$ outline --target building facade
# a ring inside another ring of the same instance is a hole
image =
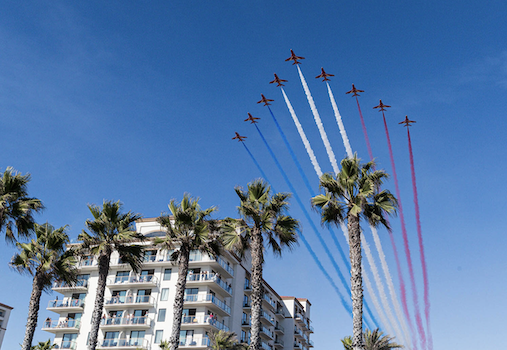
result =
[[[10,313],[13,308],[7,305],[0,303],[0,349],[1,349],[3,341],[4,336],[6,331],[8,322],[10,315]]]
[[[100,327],[97,349],[111,349],[122,350],[135,349],[158,350],[160,341],[169,339],[172,328],[173,308],[178,270],[177,265],[170,261],[170,252],[153,247],[147,239],[143,268],[137,275],[120,261],[117,254],[113,254],[106,288],[103,314]],[[250,336],[250,270],[248,262],[240,261],[235,255],[227,253],[215,259],[194,250],[190,258],[180,336],[180,348],[202,350],[209,345],[207,332],[222,330],[235,332],[240,341],[248,343]],[[78,262],[79,276],[76,286],[69,286],[63,283],[55,283],[52,289],[62,295],[50,301],[47,309],[55,312],[55,317],[46,319],[41,329],[55,334],[54,343],[61,349],[86,350],[91,327],[91,320],[98,279],[98,268],[96,259],[92,256],[83,258]],[[313,346],[309,337],[313,330],[310,325],[310,304],[307,300],[290,297],[280,297],[266,282],[262,309],[261,347],[266,350],[280,350],[285,349],[308,350]],[[142,219],[137,224],[137,231],[149,238],[164,236],[164,232],[155,219]]]

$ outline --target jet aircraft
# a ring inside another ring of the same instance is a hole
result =
[[[407,115],[405,119],[405,120],[399,123],[400,124],[405,124],[404,126],[408,127],[413,125],[410,123],[416,123],[416,121],[409,120]]]
[[[237,139],[238,139],[238,142],[243,142],[245,138],[246,139],[248,137],[239,135],[238,131],[237,133],[236,131],[235,134],[236,136],[232,138],[232,140]]]
[[[261,95],[262,99],[256,103],[264,103],[265,106],[270,105],[269,101],[270,102],[275,101],[271,99],[267,99],[262,93]]]
[[[293,65],[297,64],[301,64],[302,63],[297,61],[299,60],[305,59],[304,57],[296,56],[291,48],[291,56],[284,61],[294,61],[293,64]]]
[[[326,77],[334,76],[333,74],[329,74],[325,72],[323,68],[321,68],[321,74],[315,77],[318,79],[319,78],[323,78],[323,81],[329,81],[331,80]]]
[[[275,78],[273,81],[269,82],[270,84],[275,83],[277,83],[277,86],[283,86],[285,85],[281,83],[283,82],[287,82],[287,80],[280,79],[277,75],[278,74],[274,74]]]
[[[357,93],[361,92],[365,92],[362,90],[356,89],[353,83],[352,86],[352,90],[351,90],[345,93],[348,94],[353,93],[352,97],[353,96],[361,96]]]
[[[392,106],[390,106],[383,104],[382,100],[379,100],[380,102],[378,106],[372,107],[375,109],[379,108],[379,111],[385,111],[385,108],[389,108]]]
[[[256,121],[261,119],[257,117],[253,117],[249,112],[248,115],[249,117],[243,121],[251,121],[251,124],[258,123],[258,122]]]

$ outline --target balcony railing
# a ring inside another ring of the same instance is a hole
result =
[[[218,262],[220,266],[226,270],[231,276],[234,276],[234,271],[232,267],[223,259],[219,256],[214,260]]]
[[[140,275],[138,276],[118,276],[113,278],[109,278],[107,281],[108,286],[109,285],[134,284],[147,284],[145,283],[155,284],[159,281],[158,280],[155,276],[151,275]]]
[[[208,337],[204,337],[201,339],[194,339],[192,338],[180,339],[179,344],[181,346],[206,346],[210,346],[210,341]]]
[[[56,346],[53,348],[58,349],[69,349],[73,350],[76,349],[77,345],[75,341],[63,341],[60,343],[55,343]]]
[[[278,345],[284,346],[284,341],[281,339],[277,339],[274,341],[275,345],[279,344]]]
[[[312,340],[308,340],[309,347],[314,347],[314,342]]]
[[[96,266],[97,264],[97,260],[92,257],[88,257],[80,260],[78,264],[78,267],[89,267]]]
[[[204,316],[183,316],[182,319],[182,324],[209,324],[220,330],[227,331],[229,331],[229,327],[219,322],[214,318],[209,317],[211,316],[206,315]]]
[[[60,308],[79,307],[83,307],[84,305],[84,300],[80,299],[73,299],[67,300],[63,299],[65,300],[52,300],[48,302],[48,308]]]
[[[212,273],[200,273],[195,274],[191,274],[187,276],[187,281],[193,282],[200,281],[212,281],[219,285],[219,286],[230,294],[232,294],[232,287],[230,286],[220,278],[218,274]]]
[[[98,343],[97,348],[128,348],[130,347],[134,349],[140,348],[147,349],[149,345],[147,339],[137,338],[131,339],[105,339]]]
[[[276,302],[275,302],[272,300],[270,298],[267,294],[264,294],[264,297],[263,297],[265,301],[267,301],[269,305],[270,305],[274,308],[276,308]]]
[[[266,350],[272,350],[272,347],[268,344],[264,342],[261,342],[261,347]]]
[[[146,296],[148,295],[142,296],[143,295],[139,296],[115,296],[110,299],[105,301],[105,305],[118,304],[153,304],[155,299],[151,296]]]
[[[275,331],[278,330],[282,332],[286,331],[285,330],[284,327],[279,324],[275,326]]]
[[[88,286],[88,280],[79,280],[73,285],[71,285],[65,282],[61,281],[55,281],[52,286],[53,289],[66,288],[78,288],[76,289],[87,288]]]
[[[101,320],[101,326],[108,326],[131,325],[148,325],[148,327],[151,323],[151,320],[146,316],[136,316],[132,317],[125,317],[121,318],[111,317],[105,318]]]
[[[263,326],[262,328],[261,326],[261,331],[263,332],[272,338],[274,337],[274,335],[272,331],[271,331],[267,328]]]
[[[268,320],[270,323],[274,325],[275,323],[275,319],[271,316],[265,311],[261,309],[261,316]]]
[[[61,321],[45,321],[43,325],[43,329],[60,329],[64,330],[73,329],[79,329],[80,325],[80,320],[65,320]]]
[[[184,297],[184,301],[189,302],[211,302],[216,305],[221,309],[230,314],[231,310],[230,307],[213,295],[211,294],[202,295],[190,294],[192,295],[187,295]]]

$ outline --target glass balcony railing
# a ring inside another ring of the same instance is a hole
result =
[[[182,324],[209,324],[220,330],[227,331],[229,331],[229,327],[220,322],[215,318],[211,318],[211,317],[207,315],[205,316],[183,316],[182,319]]]
[[[263,332],[272,338],[273,338],[274,335],[272,331],[271,331],[267,328],[263,326],[262,328],[261,326],[261,331]]]
[[[53,348],[58,349],[68,349],[75,350],[77,347],[77,345],[75,341],[63,341],[60,343],[55,343],[56,346]]]
[[[196,274],[189,274],[187,277],[187,281],[212,281],[219,285],[219,286],[230,294],[232,294],[232,287],[227,283],[220,278],[220,275],[218,275],[214,273],[198,273]]]
[[[268,302],[273,308],[276,308],[276,302],[271,299],[267,294],[264,294],[264,300]]]
[[[124,318],[116,317],[111,317],[105,318],[101,320],[101,326],[106,326],[129,325],[145,325],[149,326],[151,324],[151,320],[146,316],[134,316],[132,317],[122,317]]]
[[[218,262],[220,266],[226,270],[230,275],[234,276],[234,271],[233,269],[224,259],[219,256],[214,260]]]
[[[99,342],[97,348],[126,348],[130,347],[134,349],[140,348],[143,349],[148,349],[148,341],[143,338],[133,338],[131,339],[106,339]]]
[[[268,344],[264,342],[261,342],[261,347],[266,350],[272,350],[272,347]]]
[[[180,338],[179,345],[182,346],[208,346],[206,347],[210,346],[210,341],[208,337],[204,337],[201,339],[196,338],[196,339],[188,337],[189,338],[181,339]]]
[[[88,280],[79,280],[73,285],[69,285],[68,283],[60,281],[55,281],[52,286],[53,289],[62,288],[87,288],[88,284]]]
[[[270,323],[274,325],[275,324],[275,320],[274,317],[270,316],[267,312],[262,309],[261,310],[261,316],[268,320]]]
[[[283,332],[285,331],[284,327],[279,324],[275,326],[275,330],[279,330],[279,331]]]
[[[78,307],[83,307],[84,305],[84,300],[80,299],[67,299],[62,300],[52,300],[48,302],[48,308],[59,308]]]
[[[141,295],[139,296],[115,296],[105,301],[105,305],[118,304],[153,304],[155,299],[151,296],[145,296]]]
[[[45,329],[63,329],[61,330],[70,329],[79,329],[80,325],[80,320],[70,320],[54,321],[48,320],[44,322],[43,327]]]
[[[278,344],[282,346],[284,346],[284,341],[281,339],[275,339],[274,343],[276,344],[274,345]]]
[[[107,281],[108,286],[109,285],[118,284],[118,285],[125,284],[140,284],[151,283],[155,284],[159,281],[158,280],[155,276],[151,275],[139,275],[137,276],[118,276],[113,278],[109,278]]]
[[[191,302],[211,302],[216,305],[221,309],[230,314],[231,310],[230,307],[213,295],[212,294],[200,295],[194,294],[190,294],[192,295],[188,295],[184,296],[184,301]]]
[[[97,265],[97,261],[92,257],[85,257],[87,258],[83,258],[79,261],[78,266],[81,267],[95,266]]]

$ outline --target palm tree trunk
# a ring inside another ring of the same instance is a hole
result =
[[[30,350],[32,343],[34,334],[37,326],[38,314],[40,306],[40,300],[43,289],[43,284],[39,275],[36,273],[33,280],[32,291],[29,305],[29,309],[26,327],[25,336],[22,345],[22,350]]]
[[[251,337],[250,350],[260,350],[260,334],[261,322],[260,318],[261,314],[261,307],[263,295],[262,275],[263,269],[263,239],[262,234],[259,228],[254,227],[252,232],[251,251],[252,270],[251,279],[252,288],[251,301]]]
[[[101,317],[103,310],[105,289],[106,287],[107,278],[109,271],[110,263],[111,251],[108,251],[102,255],[98,257],[99,271],[99,275],[97,288],[94,308],[92,313],[91,326],[90,339],[89,344],[90,350],[95,350],[97,345],[98,336]]]
[[[180,252],[178,260],[178,278],[177,282],[176,287],[175,299],[173,307],[173,324],[171,336],[169,340],[169,345],[171,350],[177,350],[179,346],[182,317],[184,302],[184,296],[186,285],[186,279],[188,270],[190,249],[188,247],[182,246],[180,248]]]
[[[363,321],[363,293],[362,284],[361,247],[359,217],[349,214],[347,219],[348,219],[349,242],[350,248],[351,276],[351,291],[353,319],[353,343],[352,341],[353,350],[364,350],[363,339],[363,331],[362,327]]]

